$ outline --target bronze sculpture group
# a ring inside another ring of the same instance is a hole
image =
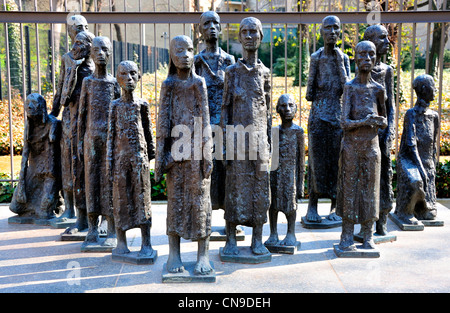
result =
[[[195,56],[192,40],[186,36],[175,36],[170,43],[169,74],[162,84],[155,143],[153,139],[149,104],[133,94],[141,75],[138,66],[133,61],[121,61],[115,78],[108,74],[107,68],[112,51],[111,43],[107,37],[96,37],[87,31],[87,21],[81,16],[72,17],[69,32],[74,46],[62,57],[60,77],[50,115],[43,96],[30,94],[25,101],[26,122],[21,174],[10,207],[18,216],[60,221],[77,219],[65,233],[86,233],[81,251],[110,251],[114,260],[151,264],[157,258],[151,244],[150,160],[155,159],[155,178],[158,182],[166,173],[168,203],[166,224],[170,253],[165,268],[169,275],[177,275],[191,268],[195,277],[214,277],[214,270],[209,258],[212,210],[224,209],[226,244],[220,251],[221,261],[250,263],[269,262],[272,252],[292,253],[301,246],[295,235],[297,202],[303,195],[306,168],[309,197],[308,211],[301,223],[310,228],[342,227],[341,241],[334,249],[338,256],[371,257],[365,254],[375,250],[373,225],[377,236],[388,236],[386,222],[393,203],[392,172],[390,154],[394,130],[393,69],[381,61],[389,46],[386,29],[379,24],[367,28],[363,40],[355,48],[356,76],[351,81],[349,59],[336,45],[340,30],[340,20],[333,15],[323,19],[321,31],[325,46],[312,54],[306,97],[312,104],[308,122],[308,165],[305,165],[304,129],[292,122],[298,108],[292,96],[286,93],[277,100],[276,112],[281,116],[281,125],[273,128],[270,100],[270,71],[258,58],[258,49],[263,38],[261,21],[251,16],[240,22],[239,35],[243,57],[237,60],[219,48],[220,19],[217,13],[208,10],[200,16],[200,30],[207,48]],[[438,114],[428,108],[436,93],[432,76],[422,75],[413,80],[418,99],[415,106],[406,113],[398,161],[398,196],[394,216],[404,224],[415,225],[421,220],[436,219],[435,175],[439,119]],[[194,264],[182,262],[180,238],[198,241],[198,257]],[[142,236],[141,251],[133,252],[127,247],[126,230],[140,227]],[[237,247],[236,232],[239,225],[252,227],[251,247]],[[322,219],[317,210],[319,196],[331,198],[330,214]],[[278,238],[277,217],[279,212],[284,213],[288,223],[284,240]],[[354,224],[361,224],[361,247],[354,244]],[[269,215],[270,237],[263,243],[262,236]],[[100,239],[100,216],[106,226],[104,240]],[[61,121],[56,118],[64,106]]]

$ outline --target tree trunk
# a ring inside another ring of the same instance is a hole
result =
[[[428,74],[434,77],[438,71],[438,67],[440,63],[440,53],[441,49],[444,49],[449,37],[450,23],[434,23],[432,39],[429,56],[429,66],[427,74]],[[433,1],[432,6],[434,10],[442,10],[442,8],[437,8],[435,1]],[[449,10],[450,8],[450,1],[447,0],[447,4],[446,9]],[[444,36],[443,41],[444,46],[441,48],[441,37]]]
[[[114,23],[114,28],[116,32],[116,35],[117,41],[123,41],[120,25],[116,23],[115,25]],[[111,2],[111,9],[114,13],[116,10],[115,1],[113,0]]]

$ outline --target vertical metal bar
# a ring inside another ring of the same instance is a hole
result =
[[[401,79],[400,75],[401,73],[401,69],[400,65],[401,61],[401,37],[402,23],[399,23],[398,26],[399,29],[398,32],[399,35],[397,39],[397,71],[396,102],[395,123],[396,127],[395,136],[395,157],[397,160],[398,150],[399,148],[398,143],[398,139],[399,133],[398,135],[399,126],[398,128],[399,122],[399,107]]]
[[[37,64],[37,76],[38,88],[38,92],[40,95],[42,91],[41,88],[41,80],[40,61],[40,47],[39,34],[38,23],[35,23],[36,42],[36,46]],[[37,0],[34,1],[35,11],[38,11],[37,2]]]
[[[10,167],[11,171],[10,174],[11,184],[13,183],[14,177],[13,178],[14,170],[14,164],[13,160],[14,154],[13,139],[12,126],[13,128],[12,119],[12,111],[11,82],[10,61],[9,40],[8,27],[8,23],[4,23],[5,41],[6,62],[7,76],[7,83],[8,87],[7,91],[8,101],[8,108],[9,126],[10,148]],[[3,5],[5,11],[6,9],[6,2],[7,1],[3,0]]]
[[[66,22],[65,26],[66,40],[66,54],[69,50],[69,41],[68,30],[68,26]],[[68,12],[67,4],[67,0],[64,0],[65,10],[65,12]]]
[[[115,57],[116,57],[114,53],[112,53],[111,57],[110,68],[111,66],[110,72],[111,70],[111,75],[115,76],[114,75],[115,70],[114,72]],[[114,43],[113,24],[111,23],[109,24],[110,28],[110,39],[112,44],[114,44]],[[109,11],[112,12],[112,0],[109,0]]]
[[[186,30],[185,32],[186,25],[187,24],[183,23],[183,35],[186,35]],[[185,0],[182,0],[183,9],[183,13],[186,12],[185,9]]]
[[[314,22],[313,27],[313,52],[317,51],[316,50],[316,25]],[[317,12],[317,0],[314,0],[314,12]]]
[[[412,32],[413,32],[412,36],[411,49],[412,49],[411,54],[411,67],[410,88],[410,107],[412,108],[414,105],[414,96],[413,83],[415,71],[415,61],[416,53],[415,55],[416,37],[416,23],[413,23]],[[414,0],[414,9],[416,12],[417,8],[417,0]]]
[[[24,43],[24,36],[23,25],[21,22],[19,25],[20,29],[21,45],[21,52],[22,80],[22,99],[25,100],[26,94],[26,85],[25,66],[25,62]],[[23,1],[19,0],[19,11],[22,11],[22,2]]]
[[[441,23],[441,36],[440,40],[439,71],[439,88],[438,103],[438,107],[439,123],[441,123],[442,119],[442,105],[443,85],[443,72],[444,54],[445,48],[444,44],[444,40],[445,36],[443,32],[444,31],[445,23]],[[438,162],[440,159],[440,153],[441,131],[441,127],[438,128],[437,158]],[[442,5],[442,11],[446,10],[448,0],[444,0],[444,2]]]
[[[271,80],[270,99],[270,106],[271,114],[273,113],[272,109],[273,95],[273,91],[274,87],[273,82],[273,44],[273,24],[269,24],[271,25],[270,32],[270,66]]]
[[[389,0],[385,0],[385,4],[384,2],[385,6],[384,11],[387,11],[385,12],[389,11]],[[387,57],[386,53],[383,57],[383,62],[386,63],[387,61]]]
[[[299,56],[298,60],[299,64],[299,74],[298,72],[299,78],[299,103],[298,107],[299,115],[299,126],[301,126],[302,120],[302,60],[302,50],[303,40],[302,31],[303,29],[302,24],[298,24],[298,28],[299,30],[298,34],[299,50]],[[299,2],[297,7],[299,12],[303,11],[302,10],[302,2]]]
[[[284,50],[285,54],[284,53],[285,60],[284,64],[285,68],[285,93],[287,93],[287,44],[288,40],[287,33],[287,24],[285,24],[285,43],[284,47],[285,51]]]
[[[128,60],[129,56],[128,55],[128,49],[127,32],[127,23],[124,23],[124,38],[125,56],[125,60]],[[127,3],[127,2],[128,1],[124,0],[124,12],[127,12],[127,7],[126,9]]]
[[[230,25],[229,23],[226,24],[227,26],[226,25],[227,29],[227,53],[230,53],[229,48],[230,48],[229,41],[229,31]],[[229,2],[231,0],[228,0],[227,3],[227,12],[229,12],[230,11]]]
[[[50,23],[51,39],[50,43],[51,45],[51,57],[52,67],[51,65],[52,73],[52,78],[51,76],[52,82],[52,92],[54,96],[56,88],[55,85],[56,80],[55,77],[56,66],[55,61],[55,49],[54,44],[55,46],[54,33],[54,24],[52,23]],[[53,7],[52,0],[49,0],[50,7],[50,11],[53,11]]]
[[[303,43],[302,32],[302,27],[300,23],[299,25],[299,35],[298,33],[299,39],[299,86],[299,126],[301,126],[302,118],[302,60],[302,47]]]
[[[30,52],[31,48],[30,41],[29,26],[25,26],[25,42],[26,64],[27,86],[27,90],[26,94],[28,94],[32,93],[32,88],[31,69],[31,56]]]
[[[359,41],[359,25],[361,24],[357,23],[356,25],[355,42],[355,48],[358,43]],[[357,12],[361,11],[360,10],[360,0],[356,0],[357,2]]]
[[[427,28],[426,47],[426,73],[429,73],[429,68],[430,64],[429,63],[430,37],[431,27],[431,23],[427,23]],[[432,1],[429,1],[428,10],[431,11],[432,9]]]
[[[140,44],[140,54],[139,58],[140,68],[140,72],[141,76],[140,83],[141,90],[140,91],[140,96],[142,99],[143,95],[143,83],[142,79],[143,73],[143,25],[141,22],[139,25]],[[141,0],[139,0],[139,11],[140,13],[142,9],[141,6]]]
[[[154,70],[155,80],[154,87],[155,107],[155,117],[156,125],[158,125],[158,105],[157,86],[157,66],[156,51],[157,47],[156,42],[156,23],[153,24],[154,28],[154,49],[153,53],[154,61]],[[156,0],[153,0],[153,4],[154,12],[156,12]]]
[[[170,47],[171,35],[171,23],[168,23],[168,33],[169,45]],[[170,0],[167,0],[168,6],[168,12],[169,12],[172,10],[170,9],[171,5]]]
[[[342,23],[341,26],[341,50],[344,51],[345,47],[345,24]],[[342,0],[342,11],[345,11],[346,4],[346,0]]]

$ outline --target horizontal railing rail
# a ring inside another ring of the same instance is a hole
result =
[[[303,24],[311,24],[320,23],[324,17],[332,14],[338,16],[342,23],[367,23],[367,17],[370,12],[364,11],[343,12],[339,11],[309,12],[225,12],[220,12],[221,23],[238,23],[244,18],[250,16],[258,18],[262,23]],[[176,24],[194,24],[198,23],[201,12],[169,12],[81,12],[90,23],[108,24],[113,23],[120,23],[135,24],[148,23],[165,24],[169,23]],[[450,22],[450,11],[444,10],[442,11],[413,11],[379,12],[380,23],[431,23]],[[0,11],[0,21],[4,23],[66,23],[67,16],[70,12],[12,11]]]

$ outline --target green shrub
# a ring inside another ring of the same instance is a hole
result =
[[[436,182],[437,197],[440,198],[450,198],[450,160],[447,160],[443,162],[439,162],[436,169],[436,178],[435,182]]]
[[[151,182],[151,189],[152,187],[151,198],[153,200],[167,200],[167,195],[166,180],[166,174],[163,174],[163,178],[160,182],[156,182],[154,178],[154,170],[150,168]]]
[[[14,183],[8,182],[0,182],[0,203],[7,203],[11,202],[15,188],[17,184],[15,181]],[[0,173],[0,179],[10,179],[10,175],[4,173]]]

